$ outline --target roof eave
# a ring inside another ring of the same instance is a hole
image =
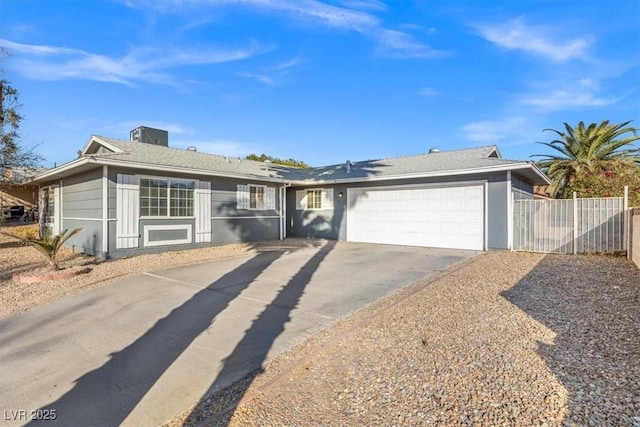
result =
[[[87,143],[80,153],[81,156],[86,156],[89,148],[95,143],[97,143],[112,151],[116,153],[122,153],[123,150],[107,142],[100,137],[96,135],[92,135]]]
[[[537,184],[541,183],[550,184],[550,180],[532,163],[527,162],[516,164],[504,165],[476,168],[453,170],[407,174],[401,174],[381,176],[369,176],[354,178],[344,178],[332,180],[301,180],[291,181],[292,185],[308,185],[348,183],[395,180],[402,179],[412,179],[467,175],[481,173],[502,172],[510,170],[531,170],[536,177],[541,179],[533,184]]]
[[[103,165],[130,168],[134,168],[148,170],[158,170],[170,172],[182,173],[192,175],[216,176],[221,177],[241,179],[253,179],[259,181],[282,183],[289,181],[285,179],[276,177],[267,177],[258,175],[248,174],[223,172],[189,168],[184,168],[180,167],[136,162],[131,162],[123,160],[117,160],[101,158],[95,158],[96,162]]]

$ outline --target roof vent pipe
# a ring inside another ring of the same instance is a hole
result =
[[[347,173],[350,173],[351,171],[351,167],[352,165],[350,160],[347,160],[346,163]]]
[[[434,153],[438,153],[441,151],[437,148],[430,148],[429,150],[429,154]]]
[[[197,151],[197,148],[194,146],[189,146],[188,148],[187,146],[187,151],[193,151],[193,152]]]

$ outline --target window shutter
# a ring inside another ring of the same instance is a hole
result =
[[[54,221],[52,225],[53,229],[52,230],[52,234],[55,235],[59,234],[62,230],[61,228],[63,223],[62,219],[61,204],[61,189],[58,185],[52,186],[53,193],[54,215]]]
[[[305,190],[297,190],[296,193],[296,210],[305,210],[307,207],[307,195]]]
[[[265,209],[268,210],[275,210],[276,208],[276,203],[275,188],[271,187],[267,187],[265,190]]]
[[[249,185],[237,184],[237,209],[249,209]]]
[[[207,181],[196,181],[194,196],[195,226],[195,243],[211,242],[211,182]]]
[[[116,205],[117,203],[116,242],[116,248],[135,248],[139,246],[139,178],[134,175],[118,174],[117,178]]]
[[[333,199],[334,191],[331,187],[327,189],[322,189],[322,202],[321,208],[324,209],[333,209]]]

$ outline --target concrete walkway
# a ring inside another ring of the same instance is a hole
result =
[[[467,251],[346,243],[330,243],[318,248],[273,248],[250,254],[126,278],[111,285],[59,301],[0,322],[0,405],[3,412],[2,425],[33,425],[32,415],[56,415],[57,425],[108,426],[157,426],[177,415],[199,401],[206,393],[226,386],[263,364],[265,360],[288,349],[342,317],[396,290],[475,255],[474,251]]]

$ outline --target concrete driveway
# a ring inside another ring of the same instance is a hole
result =
[[[56,414],[57,425],[110,426],[156,426],[172,418],[196,403],[208,392],[224,387],[262,365],[266,359],[286,350],[340,318],[388,294],[477,254],[469,251],[333,242],[317,248],[266,248],[247,255],[139,275],[0,321],[0,404],[3,425],[36,424],[31,417]]]

